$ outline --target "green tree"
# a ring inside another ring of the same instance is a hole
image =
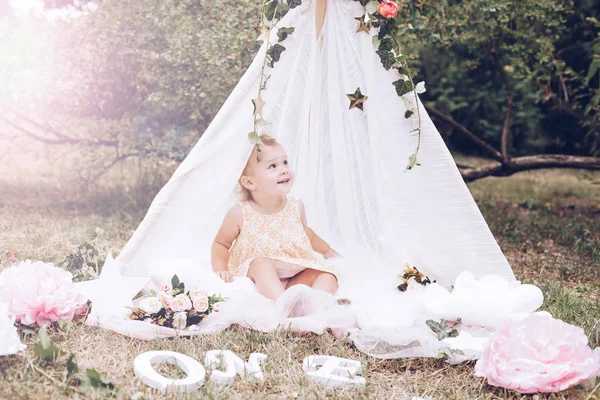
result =
[[[404,2],[402,11],[405,18],[398,33],[398,40],[413,38],[408,47],[416,54],[415,63],[419,64],[430,89],[427,112],[497,161],[484,167],[462,169],[463,178],[471,180],[490,175],[507,175],[527,169],[558,167],[600,169],[600,159],[596,157],[598,150],[596,114],[598,87],[591,84],[590,74],[586,74],[592,59],[574,66],[565,49],[576,41],[573,36],[578,29],[597,30],[596,21],[587,16],[595,12],[586,1],[532,0],[501,0],[425,2],[415,0]],[[536,126],[548,117],[557,113],[578,114],[575,122],[557,136],[576,133],[568,141],[572,147],[561,146],[570,153],[512,156],[524,150],[543,147],[555,142],[556,137],[548,138],[548,131]],[[580,46],[593,48],[598,33],[592,33]]]

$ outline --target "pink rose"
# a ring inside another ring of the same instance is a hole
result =
[[[194,309],[200,312],[204,312],[208,310],[209,305],[209,301],[207,297],[205,296],[201,296],[197,298],[196,298],[193,303]]]
[[[170,283],[164,283],[163,285],[162,283],[160,290],[164,292],[168,292],[172,290],[172,287]]]
[[[175,312],[187,311],[188,310],[192,308],[192,303],[190,299],[187,295],[183,294],[180,294],[171,299],[170,304],[169,304],[171,309]]]
[[[213,311],[215,312],[219,312],[221,308],[221,302],[216,302],[218,303],[213,304]]]
[[[200,290],[196,288],[196,289],[191,290],[189,293],[190,298],[194,301],[199,298],[202,297],[206,297],[206,292]]]
[[[382,1],[384,2],[380,2],[377,11],[378,14],[385,18],[393,18],[397,15],[398,11],[398,7],[396,3],[391,1]]]
[[[486,378],[490,385],[508,388],[522,393],[559,392],[600,375],[600,347],[593,351],[588,345],[588,340],[583,329],[552,318],[548,313],[538,312],[519,320],[509,320],[490,341],[475,366],[475,375]]]

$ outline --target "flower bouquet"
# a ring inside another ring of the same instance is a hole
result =
[[[213,295],[209,296],[198,289],[193,289],[186,292],[184,283],[179,281],[178,275],[174,275],[170,282],[162,285],[159,292],[151,292],[151,296],[147,296],[140,299],[138,303],[138,307],[131,308],[130,319],[143,321],[177,330],[182,330],[196,325],[211,313],[219,311],[220,305],[225,299],[219,295]]]
[[[404,264],[405,269],[403,274],[398,276],[404,281],[396,288],[403,292],[407,290],[414,290],[420,286],[424,286],[431,283],[432,281],[415,267],[410,265],[408,262]]]

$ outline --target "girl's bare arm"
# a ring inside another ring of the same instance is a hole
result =
[[[304,205],[302,201],[298,199],[300,210],[302,223],[307,234],[309,238],[313,250],[321,254],[327,258],[336,256],[339,254],[334,250],[332,249],[330,245],[316,234],[311,228],[307,226],[307,222],[305,212]]]
[[[242,217],[241,209],[239,205],[235,205],[226,215],[218,232],[213,242],[211,252],[211,262],[213,270],[224,280],[227,282],[231,282],[231,276],[228,271],[227,267],[229,256],[229,250],[237,237],[241,231]]]

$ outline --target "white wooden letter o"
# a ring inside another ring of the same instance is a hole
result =
[[[150,351],[141,354],[136,357],[134,361],[134,373],[141,381],[152,388],[159,389],[162,393],[169,392],[191,392],[195,391],[203,385],[205,380],[206,372],[203,366],[196,360],[186,355],[180,353],[169,351]],[[174,379],[168,378],[158,373],[152,366],[162,362],[166,362],[177,365],[187,376],[182,379]]]

